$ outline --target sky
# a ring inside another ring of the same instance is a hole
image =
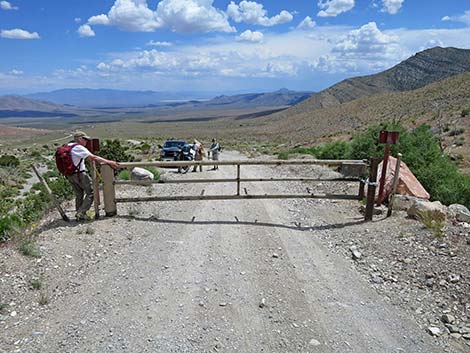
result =
[[[376,73],[391,67],[420,51],[437,46],[470,49],[470,0],[262,0],[256,1],[240,0],[11,0],[0,0],[0,94],[22,94],[66,88],[106,88],[130,90],[185,91],[229,93],[272,91],[283,88],[298,90],[319,91],[345,78]]]

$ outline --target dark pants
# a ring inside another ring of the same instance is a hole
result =
[[[74,190],[75,196],[75,200],[76,212],[83,215],[90,209],[93,202],[93,190],[92,181],[90,177],[85,171],[81,173],[76,173],[67,177],[72,186]]]

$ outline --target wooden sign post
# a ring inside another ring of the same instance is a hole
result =
[[[390,153],[391,145],[398,143],[399,131],[391,131],[381,130],[379,137],[379,143],[386,144],[383,160],[381,177],[380,179],[379,192],[377,201],[377,205],[380,206],[383,200],[384,187],[387,168],[388,166],[388,161]]]

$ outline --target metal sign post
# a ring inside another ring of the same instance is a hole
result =
[[[383,200],[384,187],[387,168],[388,166],[388,161],[390,153],[391,145],[398,143],[399,131],[391,131],[381,130],[379,137],[379,143],[385,143],[386,145],[383,159],[382,170],[380,181],[378,198],[377,201],[377,205],[380,206]]]

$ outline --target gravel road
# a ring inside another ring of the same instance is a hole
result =
[[[304,352],[411,353],[454,352],[451,347],[443,348],[403,310],[387,301],[360,274],[350,260],[330,250],[320,239],[323,233],[333,229],[347,233],[350,225],[359,224],[363,217],[356,211],[357,204],[312,200],[303,203],[293,200],[250,200],[246,201],[220,201],[119,204],[117,217],[86,224],[66,225],[60,220],[39,234],[41,259],[24,258],[11,248],[1,249],[0,302],[8,304],[0,315],[0,352]],[[120,187],[119,196],[191,194],[234,194],[235,184],[173,184],[148,187]],[[164,175],[169,178],[191,178],[234,177],[236,168],[223,166],[219,170],[179,175],[168,169]],[[249,193],[289,192],[292,184],[253,183],[246,187]],[[242,167],[242,176],[260,177],[279,172],[278,167]],[[314,217],[308,221],[298,218],[298,208],[307,206]],[[222,159],[243,158],[235,152],[224,151]],[[32,279],[40,280],[41,288],[35,291],[29,287]],[[341,207],[352,207],[346,213]]]

